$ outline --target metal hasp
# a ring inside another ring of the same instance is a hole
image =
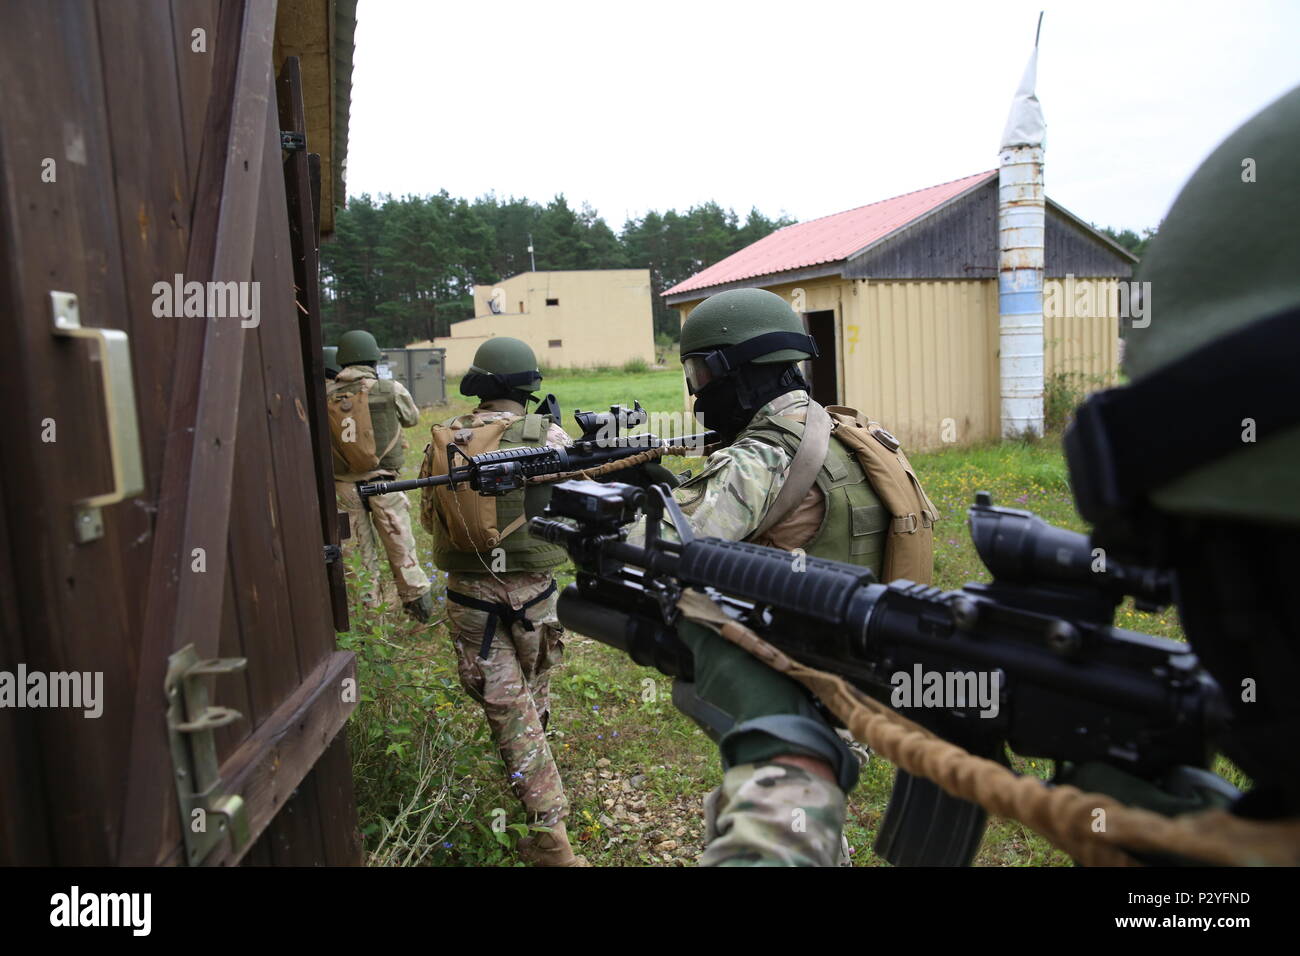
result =
[[[246,806],[242,796],[223,793],[213,730],[243,718],[239,711],[210,704],[207,677],[235,673],[244,669],[247,661],[243,658],[200,660],[191,643],[169,657],[165,686],[168,731],[177,791],[186,863],[191,866],[199,865],[228,833],[235,852],[248,843],[250,833]]]
[[[102,538],[104,530],[101,508],[139,494],[144,488],[142,459],[128,335],[119,329],[85,328],[80,323],[78,297],[71,292],[50,291],[54,335],[95,340],[98,349],[96,360],[100,365],[102,390],[106,413],[114,486],[111,491],[80,500],[74,504],[74,534],[78,543],[85,543]]]
[[[306,146],[305,133],[294,131],[282,130],[280,133],[280,141],[281,149],[289,152],[305,150]]]

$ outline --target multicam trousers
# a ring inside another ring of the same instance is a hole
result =
[[[834,866],[841,857],[842,833],[846,810],[846,796],[836,785],[800,767],[774,762],[734,766],[726,772],[722,786],[706,799],[706,850],[699,863],[703,866]]]
[[[361,595],[361,601],[367,608],[380,604],[383,590],[378,557],[380,543],[386,553],[396,584],[399,601],[404,604],[417,599],[430,590],[430,581],[420,566],[410,521],[409,502],[403,491],[369,497],[369,513],[363,505],[355,483],[335,480],[336,496],[340,507],[348,512],[351,526],[351,537],[342,542],[345,554],[358,548],[371,581]]]
[[[526,617],[537,625],[529,630],[520,623],[507,627],[499,621],[486,658],[479,658],[488,613],[447,600],[446,611],[457,656],[459,677],[464,688],[483,708],[494,739],[501,754],[512,789],[525,808],[530,822],[551,827],[565,818],[569,810],[561,779],[545,734],[550,710],[549,685],[550,671],[563,657],[563,632],[556,617],[557,596],[553,594],[527,609]],[[517,609],[547,589],[552,579],[549,573],[515,572],[498,574],[451,572],[448,576],[447,589],[486,602],[507,604]]]

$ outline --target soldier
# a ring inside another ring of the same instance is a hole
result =
[[[366,607],[377,607],[382,593],[377,542],[383,547],[396,583],[398,596],[408,614],[424,624],[431,620],[430,581],[419,565],[416,545],[410,525],[408,497],[402,491],[362,499],[356,487],[361,483],[397,478],[403,464],[402,428],[417,425],[420,413],[408,391],[399,381],[379,378],[375,366],[382,356],[374,337],[367,331],[351,330],[340,338],[335,361],[340,369],[332,382],[327,383],[327,400],[337,405],[350,404],[364,391],[373,429],[374,467],[357,470],[342,456],[339,435],[333,435],[336,496],[340,506],[350,514],[351,537],[345,541],[345,548],[359,547],[364,567],[369,573],[369,586],[360,598]]]
[[[698,535],[753,542],[881,570],[892,520],[854,452],[832,436],[831,415],[811,398],[797,362],[816,357],[817,349],[788,303],[765,290],[745,289],[715,294],[693,310],[683,325],[680,350],[688,387],[700,422],[720,433],[724,447],[710,456],[701,472],[675,490],[675,498]],[[762,846],[764,858],[790,864],[833,864],[840,853],[845,793],[856,783],[858,760],[816,712],[806,691],[699,628],[687,625],[678,629],[687,644],[705,646],[697,661],[697,693],[735,720],[719,741],[725,772],[723,787],[708,802],[711,843],[702,861],[706,865],[751,861],[756,846]],[[923,497],[909,514],[927,557],[933,506]],[[817,821],[814,840],[791,838],[789,805],[796,805]],[[781,808],[774,819],[763,819],[754,799],[761,794]],[[855,417],[851,409],[835,409],[835,413]]]
[[[551,670],[563,658],[562,630],[556,618],[556,588],[551,571],[568,560],[564,549],[531,536],[524,525],[526,492],[520,490],[495,499],[481,497],[471,490],[425,489],[420,518],[434,538],[434,563],[447,573],[447,611],[462,686],[482,707],[502,757],[512,789],[525,808],[528,824],[550,829],[520,842],[522,856],[539,866],[586,866],[588,861],[571,850],[565,823],[568,809],[562,782],[545,733],[550,717],[549,683]],[[571,440],[553,416],[526,412],[542,379],[534,353],[526,343],[509,337],[493,337],[480,346],[460,386],[460,393],[480,398],[476,409],[435,427],[423,474],[447,473],[446,443],[454,442],[470,455],[521,445],[567,446]],[[528,513],[539,512],[544,502],[530,490]]]
[[[1291,592],[1300,568],[1300,395],[1295,386],[1294,361],[1300,347],[1300,165],[1300,87],[1271,105],[1235,133],[1206,160],[1179,196],[1142,263],[1146,315],[1127,332],[1126,368],[1132,384],[1095,395],[1080,407],[1064,443],[1079,511],[1094,524],[1093,543],[1115,558],[1164,568],[1173,573],[1180,620],[1196,653],[1225,690],[1233,714],[1223,750],[1254,782],[1231,809],[1244,818],[1300,819],[1300,668],[1300,631]],[[729,768],[707,863],[826,862],[842,826],[844,794],[833,759],[797,762],[777,754],[761,769]],[[719,676],[736,662],[731,647],[710,632],[682,629],[694,651],[700,696],[724,706],[748,703],[750,712],[780,713],[793,702],[771,691],[772,678],[747,665],[730,680],[753,688],[730,691]],[[1085,765],[1072,782],[1155,810],[1170,802],[1150,785],[1115,772],[1093,775]],[[752,510],[738,500],[723,526],[749,527]],[[789,824],[792,811],[812,807],[802,834]]]

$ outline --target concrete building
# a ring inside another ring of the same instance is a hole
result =
[[[651,363],[655,360],[649,270],[643,269],[524,272],[491,286],[481,285],[474,288],[475,318],[452,324],[451,335],[408,346],[444,348],[446,375],[457,376],[469,369],[475,350],[488,338],[502,334],[523,340],[533,348],[541,365],[554,368],[618,367],[635,358]]]
[[[727,289],[757,287],[783,295],[803,317],[822,354],[809,368],[815,398],[821,403],[851,405],[888,425],[908,447],[919,449],[1000,436],[998,171],[992,170],[779,230],[663,292],[667,302],[685,315],[705,297]],[[1043,363],[1046,382],[1065,373],[1078,385],[1097,387],[1113,379],[1118,367],[1118,285],[1131,277],[1135,257],[1049,198],[1046,202]]]

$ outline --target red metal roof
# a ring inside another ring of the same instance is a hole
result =
[[[665,291],[663,295],[667,296],[763,276],[840,261],[903,227],[955,197],[997,174],[997,170],[990,170],[839,213],[785,227],[755,242]]]

